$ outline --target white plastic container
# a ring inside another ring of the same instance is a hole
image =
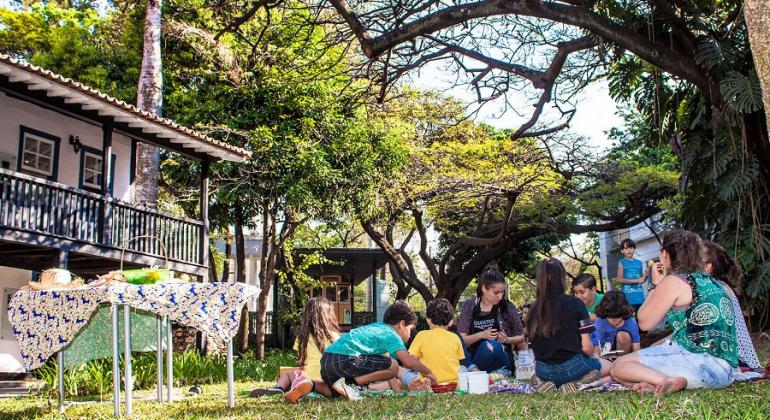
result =
[[[468,390],[469,394],[485,394],[489,392],[489,377],[488,373],[484,372],[473,372],[468,374]]]
[[[468,372],[459,372],[458,375],[457,389],[459,390],[468,391],[468,378],[470,373]]]

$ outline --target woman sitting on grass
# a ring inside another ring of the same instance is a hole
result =
[[[758,358],[741,310],[739,301],[734,291],[739,288],[742,273],[738,264],[730,257],[722,246],[714,242],[704,241],[705,271],[721,282],[731,300],[735,316],[736,333],[738,342],[738,353],[739,365],[755,372],[762,373],[762,368]]]
[[[594,346],[594,353],[596,357],[604,356],[607,352],[615,351],[627,354],[640,349],[640,337],[638,324],[633,317],[634,310],[628,303],[624,294],[620,291],[615,290],[607,293],[596,309],[597,318],[594,323],[595,330],[591,335],[591,339]]]
[[[320,360],[325,349],[340,337],[340,331],[334,309],[330,302],[323,298],[312,298],[306,304],[302,316],[297,337],[293,347],[298,356],[297,364],[299,369],[295,371],[284,373],[279,378],[274,388],[258,388],[252,391],[251,396],[253,397],[283,394],[287,399],[292,400],[292,394],[290,390],[294,388],[305,379],[321,382],[318,392],[331,396],[331,392],[327,389],[319,389],[324,387],[321,377]]]
[[[538,392],[550,391],[558,387],[564,392],[575,392],[583,385],[591,383],[609,374],[610,362],[587,356],[594,351],[590,335],[593,331],[593,326],[584,303],[576,297],[564,295],[566,275],[563,265],[558,259],[550,258],[539,263],[536,270],[537,290],[536,299],[530,310],[527,326],[536,361],[533,382]]]
[[[738,367],[738,348],[735,326],[735,313],[731,302],[720,282],[703,270],[703,246],[700,238],[697,234],[684,230],[674,230],[664,234],[660,256],[660,261],[653,271],[651,290],[637,317],[640,329],[653,329],[664,316],[673,330],[672,338],[661,345],[655,346],[621,357],[612,365],[611,374],[614,379],[639,392],[653,392],[658,395],[685,389],[704,388],[722,388],[730,385],[734,379],[733,368]]]
[[[466,352],[466,357],[462,364],[471,371],[475,368],[489,372],[504,368],[510,371],[513,370],[512,361],[511,346],[516,346],[525,351],[527,347],[524,338],[524,332],[519,313],[515,305],[506,299],[505,294],[507,283],[505,277],[495,267],[490,267],[480,275],[476,298],[467,300],[460,305],[460,315],[457,325],[457,332],[462,339]]]

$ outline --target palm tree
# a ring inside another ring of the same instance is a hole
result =
[[[158,115],[162,115],[162,85],[161,32],[161,16],[162,0],[147,0],[143,42],[143,57],[137,91],[137,105],[140,109],[152,112]],[[152,207],[156,207],[159,172],[159,152],[157,148],[145,143],[138,143],[136,155],[136,175],[134,183],[134,201]]]

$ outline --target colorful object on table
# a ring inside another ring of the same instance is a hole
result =
[[[81,287],[83,284],[83,280],[77,276],[73,276],[68,270],[53,268],[45,270],[41,273],[37,281],[30,281],[27,286],[27,288],[35,291],[48,290],[66,290]]]
[[[241,309],[248,299],[259,292],[256,287],[240,283],[163,283],[155,285],[138,286],[122,283],[116,283],[109,286],[46,291],[20,290],[11,298],[8,311],[13,331],[17,339],[25,366],[29,370],[39,367],[50,357],[70,343],[87,323],[99,304],[106,303],[125,304],[138,309],[169,317],[171,321],[206,332],[209,337],[223,344],[235,335],[240,319]]]
[[[454,391],[457,387],[457,383],[455,382],[448,382],[450,383],[436,384],[431,386],[431,390],[435,393],[437,394],[442,393],[448,393]]]
[[[169,269],[153,268],[148,268],[146,269],[133,269],[123,270],[123,274],[125,278],[125,281],[131,284],[140,285],[154,284],[169,281],[172,277]]]

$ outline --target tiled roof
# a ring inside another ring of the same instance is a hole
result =
[[[66,77],[27,63],[12,58],[0,53],[0,74],[8,77],[11,82],[24,82],[29,90],[45,90],[48,97],[63,97],[68,104],[79,104],[83,110],[97,110],[99,115],[112,117],[115,121],[128,124],[130,127],[139,128],[145,133],[150,134],[173,143],[181,144],[185,148],[191,149],[214,158],[232,161],[241,161],[251,157],[251,152],[211,138],[196,131],[178,124],[173,121],[143,110]]]

